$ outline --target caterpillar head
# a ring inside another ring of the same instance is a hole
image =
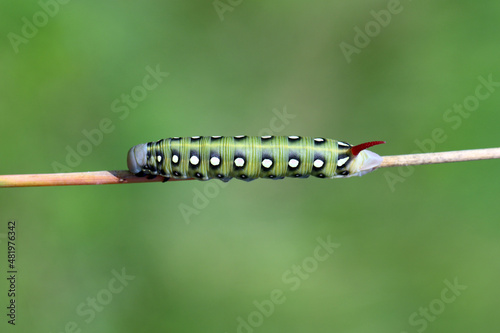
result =
[[[140,174],[143,170],[143,169],[147,164],[147,144],[140,144],[131,148],[128,153],[127,162],[128,167],[130,172],[134,174]]]
[[[383,141],[373,141],[350,147],[345,158],[345,164],[341,164],[343,160],[339,158],[337,168],[337,176],[334,178],[346,178],[354,176],[360,176],[373,171],[382,163],[383,158],[377,154],[366,149],[372,146],[386,143]]]

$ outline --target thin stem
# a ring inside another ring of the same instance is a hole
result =
[[[42,174],[1,175],[0,176],[0,188],[5,187],[29,187],[52,186],[81,185],[121,184],[137,183],[158,182],[166,181],[164,177],[157,177],[150,179],[146,177],[138,177],[125,170],[120,170],[116,171],[107,171],[85,172],[64,173]],[[169,179],[168,181],[192,180],[194,178],[187,178],[185,179]]]
[[[166,180],[162,177],[156,177],[152,179],[145,177],[138,177],[127,171],[98,171],[96,172],[85,172],[67,173],[45,174],[3,175],[0,175],[0,188],[7,187],[27,187],[50,186],[81,185],[122,184],[135,183],[160,182]],[[403,155],[387,156],[383,157],[383,162],[378,168],[442,163],[468,161],[500,158],[500,148],[466,150],[434,153]],[[178,179],[171,178],[167,182],[185,180],[191,180],[194,178]]]
[[[383,157],[383,161],[379,168],[388,167],[392,167],[414,165],[434,164],[456,162],[492,159],[496,159],[500,158],[500,148],[490,148],[488,149],[484,149],[466,150],[445,152],[418,154],[405,155],[385,156]]]

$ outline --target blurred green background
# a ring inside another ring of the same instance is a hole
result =
[[[498,332],[500,257],[498,161],[483,161],[454,164],[379,170],[361,178],[334,180],[231,181],[225,187],[220,181],[6,189],[0,190],[0,218],[2,329],[27,332]],[[480,78],[500,82],[498,25],[500,6],[498,1],[348,1],[277,1],[161,2],[44,1],[1,2],[0,83],[1,174],[54,172],[59,167],[74,171],[125,169],[127,149],[136,144],[173,136],[261,134],[320,136],[356,143],[385,139],[388,144],[371,149],[382,155],[493,147],[499,147],[500,95],[498,83],[485,87]],[[7,324],[6,233],[9,219],[17,220],[18,285],[16,327]],[[340,244],[331,254],[320,248],[318,238]],[[148,72],[157,69],[165,73],[155,85]],[[70,150],[80,151],[79,156],[66,161]],[[94,133],[92,144],[84,133]],[[130,104],[121,99],[133,94]],[[482,99],[474,97],[478,88]],[[456,282],[460,289],[449,289]]]

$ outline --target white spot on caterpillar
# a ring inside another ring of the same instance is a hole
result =
[[[337,161],[337,165],[338,167],[342,167],[349,159],[349,157],[345,157],[345,158],[340,159]]]
[[[290,159],[288,164],[290,164],[288,165],[292,168],[296,168],[299,164],[299,161],[296,159]]]
[[[157,157],[157,162],[160,163],[161,163],[162,159],[162,157],[163,156],[159,155]]]
[[[319,159],[316,159],[313,163],[313,164],[315,168],[319,168],[323,167],[324,163],[325,162]]]
[[[238,135],[234,137],[240,139],[245,137],[245,135]]]
[[[193,165],[197,165],[199,162],[199,158],[197,156],[193,155],[192,157],[191,155],[190,162]]]
[[[350,145],[344,142],[339,141],[337,142],[339,146],[348,147],[350,147]]]
[[[218,157],[214,156],[210,159],[210,161],[211,165],[216,166],[218,166],[220,163],[220,159]]]
[[[239,157],[235,159],[234,162],[237,167],[243,167],[245,162],[243,158]]]
[[[326,141],[322,138],[315,138],[314,141],[317,142],[323,142]]]
[[[194,139],[195,139],[195,140],[200,138],[200,136],[194,136],[190,138]]]
[[[221,138],[221,136],[212,136],[213,139],[217,139]]]
[[[179,161],[179,156],[177,155],[173,155],[172,158],[172,162],[174,163],[178,163]]]
[[[271,167],[273,163],[274,162],[270,159],[264,159],[262,162],[262,166],[267,169],[270,168],[271,168]]]
[[[261,136],[262,139],[269,139],[273,137],[270,135],[264,135],[266,136]]]
[[[299,136],[290,136],[287,138],[294,140],[299,139]]]

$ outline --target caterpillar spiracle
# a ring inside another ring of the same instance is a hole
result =
[[[259,178],[280,179],[285,177],[304,178],[311,176],[322,178],[345,178],[353,176],[361,176],[376,169],[382,163],[382,157],[365,148],[384,143],[383,141],[375,141],[353,146],[345,142],[330,139],[294,136],[241,136],[232,137],[212,136],[175,137],[137,145],[129,149],[127,162],[129,171],[137,176],[156,175],[175,179],[195,178],[200,180],[219,179],[226,182],[233,178],[249,181]]]

